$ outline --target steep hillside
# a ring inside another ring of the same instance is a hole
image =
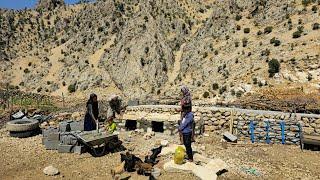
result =
[[[186,84],[191,88],[195,99],[233,100],[249,93],[258,92],[262,89],[276,87],[303,86],[305,93],[314,92],[319,93],[320,85],[320,1],[298,1],[294,0],[286,1],[266,0],[262,1],[248,0],[205,1],[195,0],[139,0],[102,0],[91,3],[83,3],[75,5],[66,5],[60,0],[47,0],[40,2],[34,10],[13,11],[9,10],[0,10],[0,71],[1,83],[9,83],[23,90],[54,95],[67,95],[75,97],[83,97],[94,91],[104,97],[113,92],[121,94],[127,98],[157,99],[167,97],[177,97],[180,84]]]

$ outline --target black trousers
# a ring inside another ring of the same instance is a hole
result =
[[[190,134],[183,134],[183,142],[186,149],[186,154],[187,152],[188,158],[189,160],[193,160],[193,154],[191,145],[192,141],[192,133],[188,133]]]

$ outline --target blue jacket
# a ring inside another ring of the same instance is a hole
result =
[[[194,114],[191,112],[190,112],[186,114],[184,118],[186,120],[182,120],[181,125],[180,123],[179,129],[182,133],[183,134],[187,134],[192,133],[193,128],[192,127],[194,120]]]

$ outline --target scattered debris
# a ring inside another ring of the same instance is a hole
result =
[[[167,140],[161,140],[161,146],[163,147],[167,147],[169,143]]]
[[[20,119],[24,117],[25,115],[20,109],[18,112],[12,115],[12,118],[15,119]]]
[[[59,170],[56,168],[52,166],[47,166],[49,167],[45,167],[43,171],[44,174],[50,176],[54,176],[59,174]]]
[[[241,170],[246,173],[249,174],[259,176],[260,174],[258,170],[254,168],[248,167],[250,168],[246,167],[241,167]]]

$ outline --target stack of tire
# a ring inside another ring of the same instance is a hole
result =
[[[24,138],[33,136],[38,135],[41,131],[39,127],[39,121],[34,119],[24,118],[22,119],[18,119],[7,122],[6,128],[10,133],[10,135],[11,137]]]

